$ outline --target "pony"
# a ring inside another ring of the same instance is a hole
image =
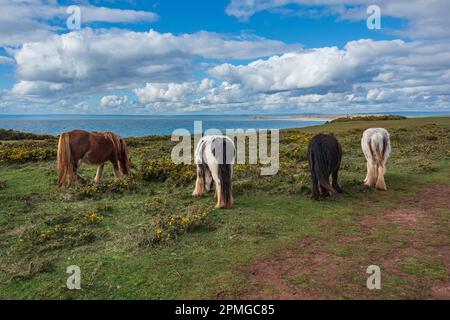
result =
[[[334,135],[330,134],[320,134],[313,137],[309,144],[308,149],[309,164],[312,183],[312,198],[317,200],[321,197],[325,197],[329,196],[333,193],[342,193],[343,191],[338,182],[338,170],[339,172],[342,156],[342,149],[340,144]],[[332,185],[330,185],[329,180],[330,174],[332,177]]]
[[[224,209],[231,207],[233,203],[232,186],[232,178],[233,170],[232,166],[235,160],[235,156],[236,152],[234,142],[229,137],[221,135],[211,135],[201,138],[195,150],[195,162],[197,169],[197,175],[194,192],[191,194],[196,197],[200,197],[206,192],[210,191],[214,181],[215,185],[215,196],[217,200],[216,208]]]
[[[58,185],[61,187],[65,185],[69,187],[79,182],[86,181],[78,173],[78,169],[81,163],[98,165],[97,171],[94,181],[96,184],[102,179],[104,164],[109,160],[112,164],[116,178],[121,178],[129,174],[131,166],[131,161],[126,143],[120,136],[110,132],[90,132],[78,130],[62,133],[59,138],[57,156]]]
[[[386,164],[391,151],[391,147],[390,136],[387,130],[383,128],[369,128],[363,134],[361,144],[363,152],[367,161],[367,174],[364,182],[366,186],[373,187],[382,190],[387,190],[384,177],[386,170]]]

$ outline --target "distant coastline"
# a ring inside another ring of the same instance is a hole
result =
[[[177,129],[185,129],[190,132],[194,132],[194,121],[202,121],[202,130],[217,129],[223,132],[228,129],[282,129],[299,128],[320,125],[338,118],[351,116],[350,114],[324,114],[312,113],[292,114],[268,114],[264,115],[248,114],[225,115],[211,114],[207,115],[195,114],[173,115],[91,115],[84,114],[74,115],[0,115],[0,128],[9,129],[36,134],[44,134],[56,136],[63,132],[78,129],[90,131],[111,131],[125,137],[135,137],[169,135]],[[408,117],[449,116],[450,111],[436,112],[393,112],[389,115],[400,115]],[[353,116],[366,116],[370,114],[356,113]],[[372,113],[369,115],[385,115],[385,113]]]
[[[275,115],[259,116],[255,116],[255,119],[260,120],[286,120],[309,121],[321,121],[325,122],[335,120],[335,119],[349,117],[347,118],[362,116],[382,116],[399,115],[404,116],[408,118],[421,117],[444,116],[450,116],[450,111],[436,112],[426,112],[406,111],[401,112],[375,113],[351,113],[335,114],[319,114],[297,115]]]
[[[279,116],[255,116],[255,119],[260,120],[291,120],[312,121],[328,121],[333,120],[340,117],[347,116],[345,115],[291,115],[287,116],[281,115]]]

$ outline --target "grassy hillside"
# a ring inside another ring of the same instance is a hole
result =
[[[105,182],[99,186],[90,184],[70,190],[56,188],[55,158],[56,144],[55,139],[3,141],[0,147],[0,299],[20,298],[85,299],[95,298],[134,299],[225,298],[287,298],[309,298],[426,298],[439,296],[449,283],[450,237],[450,208],[446,200],[450,186],[450,117],[399,120],[339,122],[315,127],[281,131],[281,171],[274,177],[261,177],[257,166],[236,164],[234,186],[235,206],[229,210],[215,210],[213,194],[197,200],[191,197],[195,173],[195,166],[173,166],[168,160],[173,144],[167,136],[128,139],[134,165],[133,176],[125,181],[113,182],[110,164],[105,169]],[[318,132],[334,132],[343,146],[344,154],[340,179],[345,193],[320,202],[311,201],[306,149],[309,139]],[[386,177],[388,192],[370,190],[362,185],[366,167],[360,147],[360,138],[364,129],[378,126],[386,127],[392,135],[393,150]],[[372,263],[382,268],[382,290],[367,291],[365,269]],[[66,288],[66,267],[77,264],[81,269],[81,291],[71,291]],[[95,167],[82,166],[81,175],[93,180]]]

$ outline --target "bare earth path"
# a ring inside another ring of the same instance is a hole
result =
[[[251,287],[242,294],[241,298],[248,299],[388,299],[396,298],[415,299],[450,299],[450,185],[434,185],[426,187],[414,196],[403,201],[402,205],[372,212],[360,208],[345,224],[329,221],[324,227],[324,232],[316,238],[304,238],[291,247],[275,254],[255,261],[244,270]],[[382,278],[382,290],[368,290],[366,286],[367,277],[366,270],[369,265],[377,265],[381,268]]]

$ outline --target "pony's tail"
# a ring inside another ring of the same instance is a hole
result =
[[[226,139],[223,139],[223,160],[222,164],[219,164],[219,178],[221,182],[221,190],[219,190],[222,204],[224,208],[229,208],[232,204],[232,196],[231,173],[231,164],[227,162],[227,150]]]
[[[61,187],[66,183],[67,179],[69,187],[73,183],[74,179],[74,174],[71,156],[71,151],[70,146],[69,135],[68,133],[64,133],[59,137],[57,156],[58,185]]]
[[[378,134],[374,134],[368,144],[369,144],[369,148],[372,155],[372,158],[377,165],[378,166],[383,166],[383,164],[388,146],[388,142],[386,138],[382,135],[377,133]]]
[[[313,152],[312,156],[316,167],[315,168],[315,172],[320,185],[329,192],[332,193],[336,193],[336,190],[330,185],[328,175],[325,175],[326,172],[329,172],[328,167],[328,162],[325,156],[322,152]]]

